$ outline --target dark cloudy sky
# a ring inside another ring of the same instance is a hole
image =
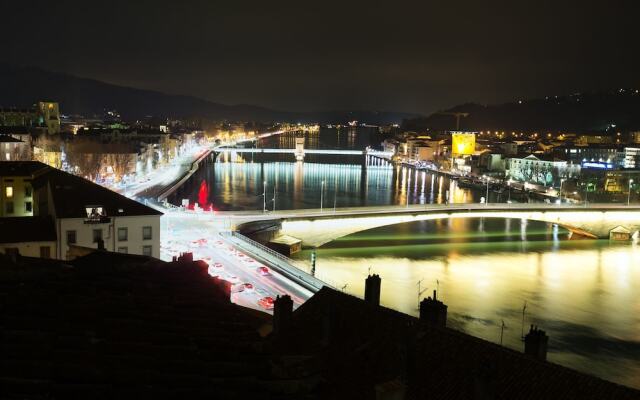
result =
[[[288,110],[371,109],[426,113],[467,101],[488,103],[601,88],[640,86],[640,31],[638,14],[633,12],[632,1],[436,1],[299,1],[294,2],[229,0],[225,1],[23,1],[2,2],[0,32],[2,61],[20,65],[32,65],[129,86],[152,89],[170,93],[194,95],[226,104],[247,103]]]

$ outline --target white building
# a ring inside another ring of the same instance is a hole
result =
[[[544,187],[559,187],[562,180],[565,180],[579,177],[581,168],[579,164],[570,164],[565,161],[551,160],[547,160],[541,159],[533,155],[522,158],[511,158],[507,159],[507,176],[511,179],[519,182],[523,182]]]
[[[160,222],[161,212],[118,194],[82,178],[46,166],[38,162],[26,162],[20,163],[2,162],[0,166],[0,176],[12,174],[13,179],[22,171],[22,181],[29,181],[33,189],[33,215],[39,217],[48,217],[53,221],[55,232],[55,247],[49,256],[52,258],[65,259],[70,245],[97,248],[101,242],[106,250],[150,256],[160,258]],[[15,167],[21,163],[20,169]]]

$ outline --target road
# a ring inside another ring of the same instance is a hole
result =
[[[268,267],[269,275],[262,275],[258,269],[265,266],[231,246],[219,233],[225,228],[226,219],[212,215],[190,214],[181,211],[165,212],[161,225],[161,259],[168,261],[181,252],[192,252],[195,260],[203,260],[210,265],[210,273],[233,283],[231,301],[242,306],[266,312],[272,313],[271,309],[258,302],[268,296],[275,300],[277,295],[287,294],[291,296],[295,309],[313,295],[310,291],[295,283]],[[242,287],[247,283],[253,286],[253,288]],[[222,268],[215,268],[216,263],[222,264]]]

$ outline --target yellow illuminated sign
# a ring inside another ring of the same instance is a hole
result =
[[[472,155],[475,151],[475,133],[452,133],[452,154],[455,156],[468,155]]]

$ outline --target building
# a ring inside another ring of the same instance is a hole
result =
[[[2,161],[27,161],[31,160],[31,150],[29,144],[24,142],[21,140],[11,136],[5,135],[0,135],[0,157]]]
[[[56,243],[56,234],[54,224],[52,218],[30,217],[4,217],[0,219],[0,253],[4,253],[10,255],[20,255],[29,257],[50,258],[55,253]]]
[[[50,167],[38,162],[0,162],[0,176],[2,176],[2,217],[26,216],[49,217],[54,221],[56,236],[56,245],[51,254],[52,258],[65,259],[70,245],[96,248],[101,246],[110,251],[152,256],[158,258],[160,254],[160,218],[162,213],[84,179]]]
[[[620,159],[621,167],[631,169],[640,168],[640,148],[634,147],[625,147],[620,155],[621,161]]]
[[[45,126],[46,126],[48,134],[55,134],[60,132],[61,124],[60,117],[59,106],[57,102],[47,102],[39,101],[36,106],[37,113],[40,120],[39,122]]]
[[[559,187],[562,180],[578,178],[580,174],[580,164],[571,164],[566,161],[560,161],[553,159],[548,159],[540,158],[532,154],[522,158],[507,158],[507,177],[515,181],[522,182],[545,187]]]
[[[60,132],[60,119],[59,106],[57,102],[41,101],[28,108],[0,108],[0,126],[19,127],[42,128],[49,134],[55,134]]]
[[[622,150],[620,146],[611,144],[591,144],[584,146],[579,146],[571,145],[559,146],[553,149],[553,153],[556,158],[565,160],[572,164],[579,164],[584,168],[595,168],[612,169],[620,166],[620,158],[619,154]]]
[[[0,217],[20,217],[33,216],[34,204],[34,193],[32,181],[34,176],[46,171],[47,166],[40,163],[32,162],[7,162],[0,161]]]

